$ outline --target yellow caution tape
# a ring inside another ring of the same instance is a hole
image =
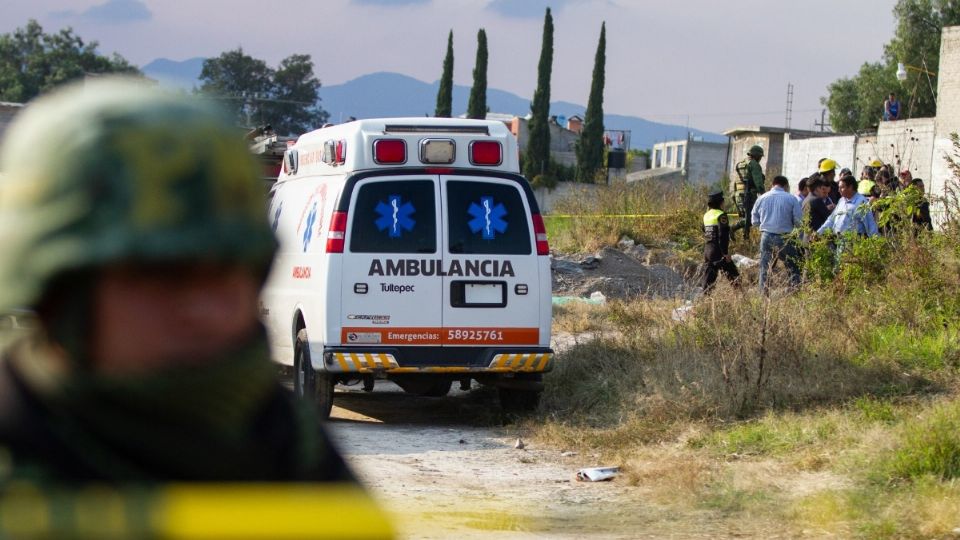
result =
[[[98,486],[75,489],[41,489],[25,482],[7,485],[0,493],[0,538],[103,540],[134,538],[152,538],[161,540],[332,539],[361,540],[394,538],[394,532],[386,517],[369,495],[358,486],[350,484],[173,484],[153,489]]]
[[[154,529],[161,538],[173,540],[230,539],[372,539],[393,538],[393,532],[385,516],[366,492],[356,486],[303,484],[293,486],[270,484],[271,485],[209,486],[195,486],[183,485],[166,488],[159,498],[154,517]]]

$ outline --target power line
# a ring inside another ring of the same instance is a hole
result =
[[[691,117],[714,117],[737,116],[747,116],[745,115],[760,116],[781,115],[785,112],[782,109],[775,111],[751,111],[741,112],[719,113],[668,113],[652,114],[636,113],[633,115],[645,118],[662,117],[676,118]],[[821,109],[805,109],[797,110],[795,109],[791,112],[803,113],[820,112]]]

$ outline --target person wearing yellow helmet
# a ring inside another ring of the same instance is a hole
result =
[[[838,166],[837,162],[835,160],[828,158],[822,158],[818,164],[818,172],[823,180],[827,182],[830,187],[830,198],[834,205],[840,200],[840,193],[839,184],[836,177],[836,170]]]

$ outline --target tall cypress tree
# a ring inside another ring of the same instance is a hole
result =
[[[454,62],[453,49],[453,37],[452,29],[449,33],[446,56],[443,63],[443,72],[440,80],[436,105],[435,116],[449,118],[452,114],[453,67]]]
[[[550,8],[548,7],[545,14],[541,52],[538,68],[538,83],[531,108],[532,116],[529,122],[529,139],[526,152],[523,171],[526,176],[531,179],[546,170],[549,164],[550,152],[549,112],[550,102],[550,83],[552,68],[553,46],[553,22]]]
[[[475,67],[473,74],[473,86],[469,97],[467,114],[468,118],[477,119],[485,119],[487,110],[486,98],[487,88],[487,70],[488,58],[487,41],[485,30],[481,28],[478,32],[477,39],[478,43]]]
[[[585,115],[583,128],[576,149],[578,168],[578,180],[592,182],[603,166],[604,143],[603,138],[604,129],[603,120],[603,95],[605,80],[605,23],[603,23],[595,57],[595,64],[593,70],[591,90]]]

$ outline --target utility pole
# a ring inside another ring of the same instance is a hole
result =
[[[792,83],[788,83],[787,92],[786,106],[785,123],[785,129],[789,130],[791,126],[792,116],[793,94],[793,87]]]
[[[829,126],[830,125],[825,123],[825,118],[826,110],[822,108],[821,115],[821,119],[819,123],[815,121],[813,126],[819,127],[821,133],[825,131],[825,127]]]

